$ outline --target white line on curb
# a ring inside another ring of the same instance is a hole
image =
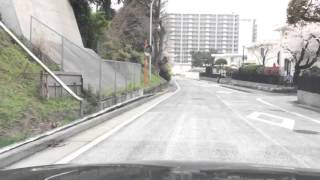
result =
[[[55,163],[56,164],[66,164],[70,162],[85,152],[89,150],[103,141],[110,137],[117,132],[131,123],[137,119],[145,113],[153,108],[162,102],[169,98],[178,93],[181,89],[179,85],[176,81],[174,81],[177,87],[176,91],[169,94],[164,95],[158,98],[160,99],[160,100],[150,105],[149,107],[142,111],[137,114],[125,122],[116,127],[115,128],[90,142],[71,154],[68,155],[62,159]]]

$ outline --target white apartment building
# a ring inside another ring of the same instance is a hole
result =
[[[233,14],[169,14],[168,20],[168,24],[169,48],[169,52],[173,63],[191,65],[191,51],[208,51],[211,49],[215,49],[219,51],[219,53],[226,53],[231,54],[238,53],[239,47],[239,15]]]

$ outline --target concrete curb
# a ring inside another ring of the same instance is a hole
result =
[[[312,111],[319,113],[320,113],[320,107],[316,107],[304,104],[298,103],[300,102],[296,102],[292,104],[298,107],[306,109]]]
[[[277,87],[271,87],[259,86],[261,85],[254,86],[242,84],[235,83],[232,83],[228,85],[243,87],[253,89],[264,91],[276,93],[296,93],[297,91],[297,90],[293,88]]]
[[[29,156],[46,148],[58,143],[79,133],[96,126],[117,116],[132,109],[160,96],[168,92],[168,88],[166,91],[155,94],[150,94],[142,96],[120,104],[114,106],[107,109],[78,120],[65,126],[58,128],[22,142],[11,145],[4,148],[0,149],[0,168],[4,168]]]
[[[242,87],[252,89],[258,90],[275,93],[295,93],[298,91],[294,88],[290,87],[271,87],[263,86],[259,85],[259,83],[250,82],[242,83],[237,80],[236,81],[234,80],[227,81],[223,79],[221,79],[220,84],[224,84],[225,85]],[[217,82],[217,79],[215,78],[201,77],[200,80],[203,80]],[[252,83],[251,85],[249,84]]]

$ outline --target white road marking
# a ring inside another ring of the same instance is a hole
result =
[[[217,97],[221,102],[225,104],[230,111],[231,111],[247,124],[252,128],[255,130],[272,143],[278,146],[291,156],[294,159],[298,162],[303,166],[306,168],[310,168],[310,166],[305,162],[296,156],[288,149],[282,145],[273,138],[271,137],[260,129],[258,128],[245,117],[243,116],[235,110],[230,106],[229,107],[228,103],[219,96],[217,94]]]
[[[270,125],[281,127],[291,130],[293,130],[294,129],[295,121],[291,119],[282,117],[281,116],[277,116],[272,114],[259,112],[254,112],[247,116],[247,117],[254,120],[266,123]],[[280,120],[280,123],[276,122],[265,119],[262,117],[260,116],[267,116],[272,118],[276,120]]]
[[[232,94],[232,92],[228,91],[217,91],[217,93],[222,94]]]
[[[212,87],[219,87],[219,85],[210,83],[206,83],[199,81],[201,82],[197,82],[197,85],[203,87],[209,88]]]
[[[79,149],[71,154],[68,155],[62,159],[55,163],[56,164],[66,164],[70,162],[79,156],[92,148],[108,138],[137,119],[145,113],[153,108],[162,102],[176,94],[181,90],[181,88],[177,82],[175,80],[175,83],[177,87],[176,91],[168,94],[162,95],[164,96],[159,97],[159,100],[149,106],[149,107],[142,111],[138,113],[134,116],[125,122],[116,127],[110,131],[100,136],[84,146]]]
[[[229,91],[235,92],[236,93],[248,95],[249,93],[248,92],[244,92],[239,90],[235,90],[230,88],[222,87],[224,86],[219,85],[219,87]]]
[[[244,92],[239,90],[235,90],[230,88],[227,88],[220,85],[222,84],[218,84],[213,82],[202,80],[200,80],[198,84],[199,85],[203,87],[209,87],[207,88],[212,87],[218,87],[226,90],[229,91],[236,93],[242,94],[246,94],[246,95],[250,93],[246,92]]]
[[[296,116],[306,119],[315,123],[320,124],[320,120],[314,119],[304,115],[294,112],[287,110],[281,107],[270,103],[260,98],[257,98],[257,102],[258,101],[264,104],[272,107],[275,108],[279,109],[287,113],[289,113]]]
[[[58,179],[56,178],[60,177],[73,173],[78,171],[74,170],[72,171],[70,171],[66,172],[53,175],[44,179],[45,180]]]

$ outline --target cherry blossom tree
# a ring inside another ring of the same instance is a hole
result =
[[[319,60],[320,54],[320,23],[306,23],[300,22],[296,24],[289,26],[286,30],[284,39],[282,43],[282,47],[291,54],[293,61],[295,64],[295,70],[293,80],[296,85],[297,80],[302,70],[310,68]]]
[[[301,21],[308,22],[320,22],[320,0],[291,0],[288,5],[287,14],[287,22],[290,24],[295,24]]]

